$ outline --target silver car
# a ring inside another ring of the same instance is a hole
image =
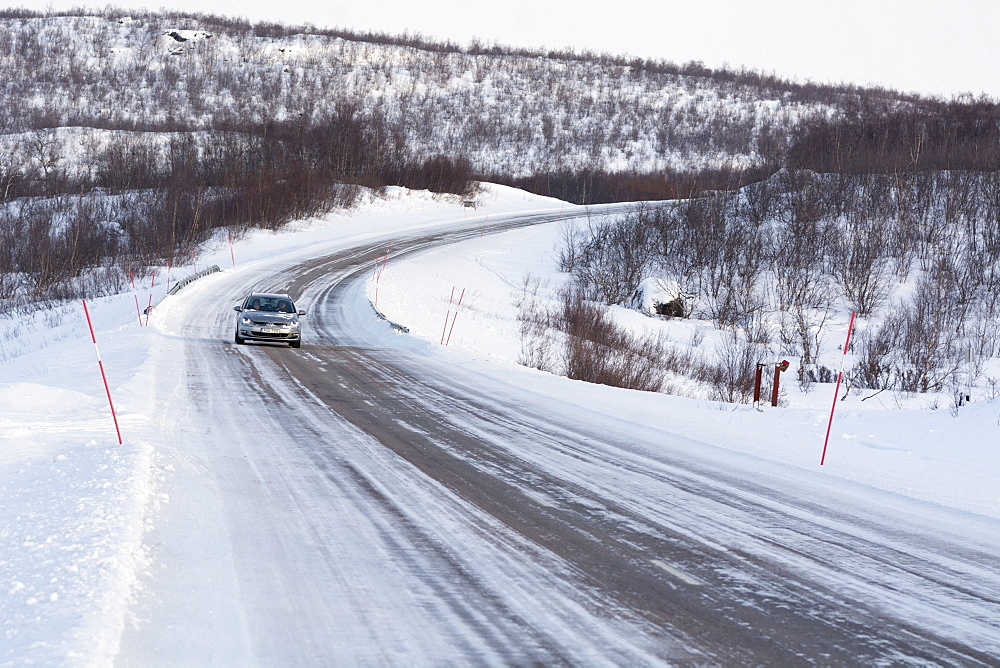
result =
[[[235,306],[234,310],[238,312],[234,339],[236,344],[243,344],[247,341],[261,341],[286,342],[293,348],[299,348],[301,344],[301,336],[299,316],[305,315],[305,311],[297,310],[291,297],[287,294],[251,293],[245,299],[242,304]]]

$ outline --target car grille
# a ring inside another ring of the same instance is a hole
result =
[[[287,322],[258,321],[254,320],[252,322],[255,329],[260,328],[265,328],[278,330],[282,331],[272,332],[256,331],[252,333],[253,338],[262,339],[272,338],[273,339],[289,339],[292,335],[292,330]]]

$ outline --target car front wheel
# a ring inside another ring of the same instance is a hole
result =
[[[241,338],[238,332],[239,331],[237,331],[234,336],[234,340],[236,344],[241,345],[245,344],[245,339]]]

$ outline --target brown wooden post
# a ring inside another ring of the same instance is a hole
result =
[[[774,377],[772,393],[771,399],[771,403],[772,407],[776,407],[778,404],[779,388],[779,384],[781,371],[781,367],[776,365],[774,369]]]
[[[762,376],[762,370],[763,366],[759,362],[756,369],[754,389],[754,397],[753,402],[755,406],[759,403],[761,394]]]

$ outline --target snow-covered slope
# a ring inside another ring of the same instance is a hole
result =
[[[620,170],[684,169],[755,165],[782,148],[783,137],[804,115],[834,113],[836,100],[804,99],[786,88],[718,81],[654,64],[553,54],[549,57],[496,53],[464,53],[453,47],[407,46],[374,40],[347,39],[313,30],[258,30],[246,23],[166,14],[125,17],[112,15],[1,19],[7,39],[0,47],[0,101],[2,142],[23,162],[41,159],[36,129],[78,128],[43,137],[62,161],[71,159],[82,140],[100,145],[115,136],[108,131],[183,131],[221,129],[239,132],[244,125],[286,121],[324,123],[343,105],[355,105],[360,112],[382,118],[417,156],[437,153],[470,159],[479,172],[519,175],[581,167]]]

